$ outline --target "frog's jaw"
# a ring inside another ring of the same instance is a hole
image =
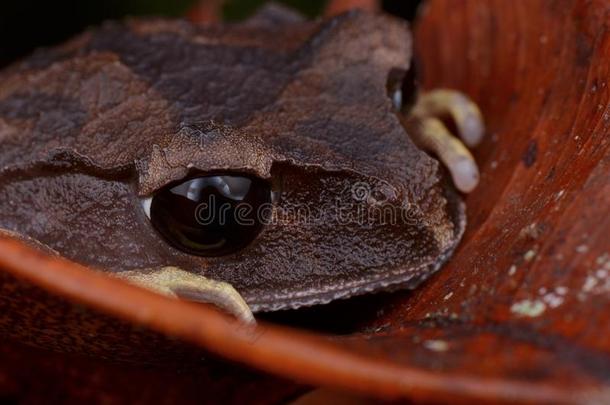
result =
[[[337,300],[349,299],[353,297],[381,292],[390,292],[400,290],[411,290],[416,288],[444,265],[451,257],[462,239],[466,226],[466,206],[449,180],[445,178],[439,186],[447,201],[447,214],[453,228],[451,234],[443,248],[420,263],[410,263],[395,267],[385,267],[383,271],[367,271],[358,275],[353,275],[339,282],[327,282],[315,288],[284,288],[276,287],[263,292],[242,289],[245,298],[253,312],[257,314],[273,312],[283,310],[296,310],[301,308],[328,304]]]
[[[249,306],[238,292],[228,283],[214,280],[174,267],[169,266],[157,269],[151,269],[131,270],[113,274],[115,276],[128,282],[150,290],[170,297],[187,299],[192,301],[212,304],[233,315],[242,322],[249,324],[255,323],[255,319]]]

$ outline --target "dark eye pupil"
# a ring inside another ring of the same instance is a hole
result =
[[[160,191],[153,197],[150,208],[150,218],[154,227],[170,243],[179,249],[191,254],[203,256],[216,256],[225,255],[239,250],[254,240],[261,230],[271,199],[270,187],[261,179],[239,175],[212,175],[191,178],[179,184],[168,186]]]

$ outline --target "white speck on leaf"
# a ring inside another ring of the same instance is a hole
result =
[[[556,286],[555,292],[560,295],[566,295],[568,291],[568,288],[564,286],[558,286],[557,288]]]
[[[540,300],[530,300],[526,299],[513,304],[511,307],[511,312],[521,316],[533,317],[537,317],[544,313],[546,309],[546,304]]]
[[[589,275],[587,277],[583,286],[582,289],[584,292],[588,292],[592,291],[594,287],[598,284],[597,278]]]
[[[565,192],[565,190],[561,189],[563,190],[561,190],[555,195],[555,199],[558,200],[559,200],[564,196]]]
[[[437,352],[444,352],[448,350],[449,349],[449,345],[446,341],[442,340],[428,340],[424,342],[423,343],[424,347],[429,350]]]
[[[556,293],[556,290],[555,292],[551,292],[546,294],[542,297],[542,299],[546,305],[551,308],[556,308],[563,304],[564,300],[564,297]]]
[[[526,262],[529,262],[534,259],[536,255],[536,251],[534,250],[530,250],[526,252],[523,257]]]

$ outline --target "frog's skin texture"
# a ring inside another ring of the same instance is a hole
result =
[[[114,274],[152,274],[169,266],[210,281],[229,283],[255,312],[323,303],[339,298],[385,289],[414,287],[443,264],[459,242],[465,226],[464,207],[441,164],[413,144],[387,93],[387,79],[391,69],[410,69],[411,41],[407,24],[391,17],[351,12],[327,21],[304,22],[292,17],[256,18],[240,25],[195,26],[183,21],[145,20],[107,23],[57,48],[43,50],[0,73],[0,228],[22,235],[71,260]],[[193,171],[205,173],[227,170],[267,178],[278,195],[273,209],[315,209],[329,204],[354,205],[356,186],[365,186],[372,192],[355,203],[369,209],[384,204],[408,212],[409,220],[391,224],[344,223],[330,213],[312,225],[284,218],[266,226],[256,240],[238,253],[214,258],[196,257],[174,249],[156,233],[142,209],[141,201],[172,181],[180,180]]]

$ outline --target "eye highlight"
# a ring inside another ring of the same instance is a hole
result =
[[[417,86],[418,88],[416,67],[413,60],[410,67],[407,71],[397,68],[393,69],[389,72],[386,85],[388,96],[392,101],[394,108],[398,111],[408,111],[415,103],[417,96]]]
[[[253,241],[262,229],[271,199],[270,186],[260,178],[233,174],[212,175],[192,177],[179,183],[167,186],[158,192],[151,198],[142,201],[143,208],[157,232],[163,236],[168,243],[187,253],[200,256],[222,256],[238,251]]]

